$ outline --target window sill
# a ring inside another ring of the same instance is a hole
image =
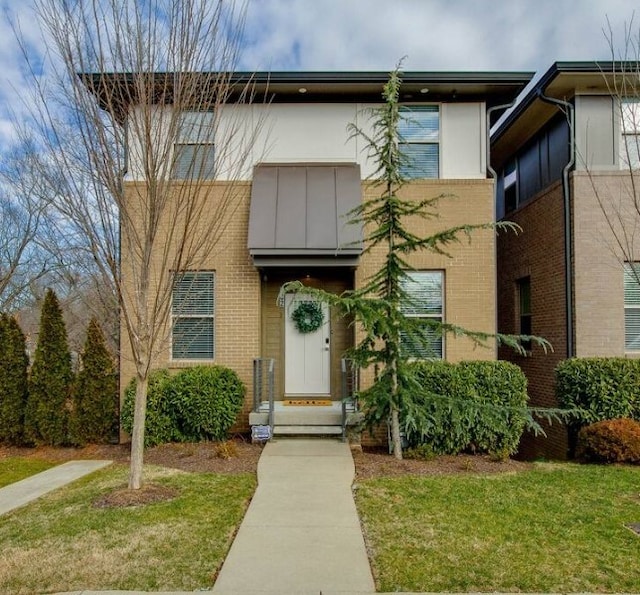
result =
[[[215,358],[211,359],[185,360],[170,360],[168,364],[168,369],[180,369],[185,368],[196,367],[202,365],[211,365],[215,364]]]

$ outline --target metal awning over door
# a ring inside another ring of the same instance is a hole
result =
[[[248,241],[248,247],[255,265],[259,267],[280,266],[355,266],[362,251],[362,226],[350,224],[348,213],[362,202],[359,164],[276,164],[255,166],[252,186]]]

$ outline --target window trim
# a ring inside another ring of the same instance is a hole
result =
[[[403,145],[431,145],[437,147],[437,176],[433,177],[407,175],[405,171],[401,171],[403,177],[408,180],[419,180],[442,179],[442,103],[421,103],[419,104],[402,104],[399,106],[400,118],[406,122],[411,120],[410,114],[407,118],[402,113],[411,113],[412,110],[428,107],[433,107],[438,108],[433,112],[437,113],[438,119],[437,140],[423,140],[417,141],[405,140],[399,135],[399,147]],[[410,164],[405,167],[412,168]]]
[[[185,270],[178,272],[174,272],[174,283],[171,294],[170,313],[169,354],[169,359],[171,363],[194,362],[210,362],[215,361],[216,353],[216,270]],[[211,274],[211,280],[212,313],[207,315],[201,314],[189,314],[181,313],[175,314],[173,309],[174,303],[174,292],[176,288],[177,276],[185,274]],[[174,331],[176,321],[182,319],[211,319],[212,339],[211,343],[212,349],[211,357],[174,357]]]
[[[445,269],[416,269],[414,270],[405,271],[408,277],[414,274],[438,274],[440,279],[441,309],[441,314],[405,314],[405,318],[438,319],[443,323],[445,322],[446,289],[445,280]],[[445,335],[441,334],[439,338],[440,344],[440,352],[441,354],[439,358],[427,358],[429,359],[414,357],[410,358],[411,361],[446,361],[446,346]]]
[[[532,297],[531,276],[527,275],[516,280],[517,308],[517,313],[518,335],[533,335]],[[532,344],[531,340],[520,340],[520,344],[528,356],[532,353]],[[527,312],[523,312],[523,287],[528,287],[529,307]],[[523,323],[523,319],[528,319],[529,332],[525,332]]]
[[[170,176],[172,180],[214,180],[216,176],[215,129],[215,112],[211,110],[196,110],[192,111],[184,111],[179,114],[178,130],[172,148]],[[190,147],[202,147],[202,151],[194,151],[195,154],[202,152],[201,159],[192,158],[187,175],[178,175],[179,153],[179,147]],[[214,156],[210,168],[204,166],[209,162],[207,158],[210,152]],[[200,175],[204,173],[209,175]]]
[[[619,100],[620,120],[620,145],[618,153],[619,167],[622,170],[636,170],[640,169],[640,99],[624,97]],[[628,160],[629,152],[627,143],[627,139],[635,139],[634,144],[638,154],[637,161],[629,163]],[[625,125],[626,120],[625,116],[625,105],[633,104],[635,106],[627,111],[632,115],[631,122],[633,130],[626,130]]]
[[[624,353],[636,353],[640,352],[640,346],[636,348],[628,347],[627,318],[627,311],[640,311],[640,302],[636,305],[632,304],[628,304],[626,297],[626,291],[627,277],[635,275],[629,269],[636,268],[636,274],[639,278],[638,281],[640,281],[640,261],[634,261],[632,262],[625,262],[623,272],[623,292],[624,314]],[[635,341],[640,343],[640,333],[637,334]]]

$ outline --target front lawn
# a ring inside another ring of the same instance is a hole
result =
[[[0,488],[21,480],[38,473],[47,470],[55,465],[47,461],[42,460],[17,457],[8,457],[10,458],[0,459]]]
[[[145,471],[146,481],[177,491],[179,495],[172,500],[125,508],[107,508],[96,505],[105,494],[126,485],[128,467],[116,465],[80,480],[0,519],[0,592],[16,594],[88,590],[192,591],[211,587],[245,511],[255,487],[255,476],[249,473],[230,475],[207,473],[188,473],[174,469],[151,467]]]
[[[568,464],[537,464],[533,470],[501,475],[380,478],[362,481],[357,485],[356,500],[372,557],[372,565],[378,591],[469,592],[640,592],[640,537],[624,525],[640,522],[640,469],[628,467],[583,466]]]

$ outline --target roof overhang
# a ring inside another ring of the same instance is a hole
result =
[[[96,96],[102,109],[114,113],[118,119],[122,119],[131,105],[144,101],[171,104],[177,88],[196,88],[211,96],[209,100],[212,105],[241,102],[299,102],[303,103],[326,102],[380,102],[383,85],[388,81],[389,72],[348,72],[287,72],[179,73],[84,73],[79,75],[90,92]],[[402,102],[483,101],[489,106],[511,102],[529,83],[534,73],[530,72],[443,72],[409,71],[401,73],[402,81],[400,97]]]
[[[360,167],[356,164],[295,163],[291,164],[263,164],[255,167],[252,184],[248,239],[248,247],[254,263],[259,268],[271,267],[322,266],[356,266],[362,251],[362,226],[350,223],[350,212],[362,202]]]
[[[634,62],[590,62],[556,62],[540,77],[491,135],[491,155],[492,165],[498,168],[502,167],[507,159],[521,147],[542,127],[558,113],[558,108],[542,100],[540,94],[556,99],[572,101],[576,95],[587,94],[624,95],[623,86],[629,83],[629,75],[633,75],[636,95],[638,91],[638,64]]]

